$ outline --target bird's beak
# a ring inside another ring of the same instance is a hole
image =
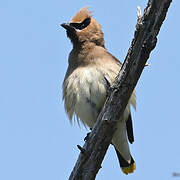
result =
[[[71,30],[70,31],[74,30],[74,27],[71,26],[70,23],[64,23],[60,25],[67,30]]]

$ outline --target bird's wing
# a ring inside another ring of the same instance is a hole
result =
[[[133,129],[133,125],[132,120],[131,113],[130,113],[126,122],[126,127],[128,139],[131,144],[134,142],[134,136]]]
[[[109,64],[107,68],[105,68],[111,70],[107,73],[109,77],[109,78],[107,76],[107,79],[111,79],[110,80],[109,84],[112,84],[114,81],[119,72],[120,68],[121,68],[122,64],[118,59],[111,54],[107,52],[107,59],[112,59],[109,62]],[[131,144],[134,142],[133,126],[131,114],[130,112],[129,115],[126,121],[126,128],[128,139]],[[135,109],[136,107],[136,103],[135,90],[132,94],[131,99],[130,97],[130,102]],[[106,61],[107,63],[107,60]]]

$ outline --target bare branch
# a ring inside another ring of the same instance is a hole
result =
[[[157,36],[159,32],[161,26],[166,16],[169,7],[172,0],[149,0],[142,17],[142,15],[139,7],[138,10],[138,19],[133,39],[122,67],[112,87],[110,88],[111,92],[108,96],[105,104],[103,109],[100,114],[95,124],[93,129],[83,147],[83,149],[89,154],[86,156],[81,152],[79,156],[75,166],[68,180],[94,180],[101,166],[101,164],[111,141],[116,128],[116,125],[120,117],[123,113],[130,97],[135,87],[149,56],[151,51],[155,48],[157,40]]]

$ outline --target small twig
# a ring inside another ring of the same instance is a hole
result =
[[[112,90],[111,85],[107,78],[104,76],[104,79],[106,83],[106,96],[107,98],[110,94]]]
[[[138,18],[141,18],[142,16],[141,7],[139,6],[137,6],[137,12]]]
[[[151,63],[147,63],[146,62],[145,67],[153,65]]]
[[[136,21],[140,22],[142,17],[142,12],[140,6],[137,6],[137,16],[138,20]]]

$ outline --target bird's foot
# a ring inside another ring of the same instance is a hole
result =
[[[84,141],[87,141],[89,138],[90,133],[91,132],[87,133],[86,138],[85,136]]]

